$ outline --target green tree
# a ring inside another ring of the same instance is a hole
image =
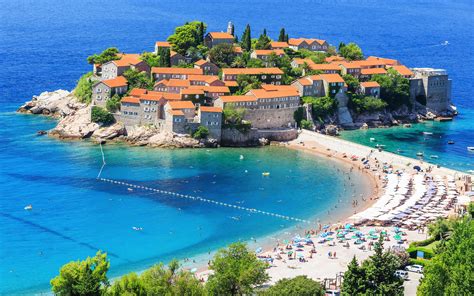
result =
[[[304,118],[304,110],[306,110],[302,107],[298,107],[298,109],[294,112],[293,117],[295,121],[296,122],[298,127],[301,127],[301,122]]]
[[[247,62],[246,68],[261,68],[265,67],[265,65],[263,61],[259,59],[254,58],[250,58]]]
[[[123,74],[123,76],[127,79],[128,83],[129,89],[138,88],[142,88],[152,90],[153,88],[153,82],[150,77],[145,73],[147,72],[141,72],[135,69],[127,69]]]
[[[340,55],[344,57],[345,59],[350,61],[355,60],[360,60],[364,59],[364,56],[360,47],[356,44],[352,42],[346,45],[342,43],[339,46],[339,51]],[[343,45],[342,47],[340,46]]]
[[[302,129],[304,129],[311,130],[314,126],[312,122],[308,120],[304,119],[302,119],[300,124]]]
[[[141,279],[137,275],[137,274],[132,272],[123,276],[118,280],[114,282],[112,286],[108,289],[105,295],[110,296],[123,296],[121,295],[137,296],[146,295],[146,290],[143,285]]]
[[[312,114],[315,119],[319,119],[319,121],[323,121],[325,117],[333,115],[334,113],[337,109],[337,101],[332,98],[328,97],[303,97],[302,100],[305,103],[311,104],[312,108]]]
[[[291,279],[282,279],[268,289],[262,293],[262,295],[275,296],[292,296],[296,295],[301,296],[325,296],[325,291],[319,282],[313,280],[303,275],[300,276],[297,276]]]
[[[93,106],[91,110],[91,120],[92,122],[101,123],[105,125],[109,125],[115,121],[113,116],[110,112],[103,108],[97,106]]]
[[[442,218],[438,218],[435,222],[429,224],[428,227],[428,231],[429,235],[433,237],[437,240],[443,240],[449,238],[453,230],[455,222],[455,220],[446,219]]]
[[[218,251],[210,263],[210,268],[214,273],[210,275],[206,287],[210,295],[247,295],[253,293],[256,285],[261,285],[270,279],[266,272],[266,263],[261,261],[251,252],[247,248],[245,244],[241,243],[233,243],[226,249],[222,249]]]
[[[383,247],[383,236],[381,235],[378,242],[375,243],[374,250],[374,254],[367,260],[362,263],[362,267],[364,270],[366,278],[366,286],[367,288],[366,293],[370,295],[385,295],[389,296],[404,295],[403,280],[395,275],[396,270],[400,267],[400,263],[397,257],[391,252],[384,252]]]
[[[241,45],[242,49],[246,51],[250,51],[251,49],[251,29],[249,24],[248,23],[243,33],[241,40]]]
[[[171,63],[170,50],[169,48],[160,48],[159,51],[159,55],[158,66],[161,67],[171,67]]]
[[[156,67],[160,66],[160,56],[157,55],[157,54],[149,52],[143,52],[141,56],[141,59],[150,67]]]
[[[232,68],[245,68],[246,66],[246,62],[243,56],[236,56],[231,65]]]
[[[99,250],[93,258],[89,257],[85,260],[81,261],[75,261],[68,263],[61,267],[60,274],[51,280],[52,291],[57,295],[74,296],[78,296],[82,295],[86,296],[102,295],[108,285],[108,280],[106,274],[110,266],[106,253],[101,253]]]
[[[363,268],[359,265],[355,256],[348,265],[348,269],[344,274],[344,280],[342,284],[341,290],[343,296],[363,295],[366,290],[366,286],[365,272]]]
[[[202,22],[200,22],[198,28],[198,34],[199,44],[203,45],[204,39],[206,29],[206,25]]]
[[[89,64],[103,64],[110,61],[121,59],[118,55],[119,51],[117,48],[113,47],[105,49],[102,53],[98,54],[100,55],[95,54],[90,56],[86,59]]]
[[[352,94],[349,101],[348,107],[356,113],[360,114],[364,112],[374,112],[381,111],[387,107],[388,105],[386,102],[379,98],[374,97],[370,96],[367,96]]]
[[[360,87],[360,83],[358,79],[355,77],[349,74],[344,74],[342,77],[347,85],[348,85],[348,91],[351,92],[355,93],[358,89]]]
[[[288,42],[288,36],[285,31],[285,28],[281,28],[278,39],[279,42]]]
[[[120,106],[121,98],[118,94],[114,94],[110,99],[106,101],[106,109],[111,112],[115,112],[120,109]]]
[[[209,135],[209,131],[207,127],[203,126],[199,126],[197,130],[193,133],[193,138],[198,139],[204,139],[208,137]]]
[[[398,108],[403,105],[410,106],[409,80],[405,78],[393,69],[389,69],[386,75],[373,75],[371,80],[378,82],[381,88],[380,96],[384,101],[388,103],[388,107],[393,110]]]
[[[267,36],[266,31],[266,29],[265,28],[263,32],[260,36],[255,46],[255,49],[270,49],[271,47],[271,39]]]
[[[425,265],[424,275],[418,288],[417,295],[423,296],[462,295],[472,295],[474,288],[474,220],[468,216],[455,222],[453,233],[445,245],[442,252],[434,256],[429,264]]]
[[[78,99],[79,102],[90,104],[92,99],[92,87],[94,83],[95,82],[91,79],[93,74],[92,72],[88,72],[80,77],[76,86],[73,92],[74,96]]]
[[[172,44],[172,49],[180,54],[185,55],[188,49],[192,47],[197,48],[202,42],[202,32],[205,32],[206,28],[206,24],[198,21],[194,21],[175,28],[174,34],[170,35],[167,40]]]
[[[237,76],[237,80],[238,88],[237,94],[244,94],[248,92],[248,91],[252,89],[256,89],[260,88],[261,84],[260,80],[254,76],[246,75],[241,74]]]
[[[233,62],[236,56],[233,45],[225,43],[224,43],[216,45],[209,50],[209,58],[211,62],[217,65],[221,68],[231,67],[230,66]]]

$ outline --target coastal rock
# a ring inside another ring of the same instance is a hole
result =
[[[143,146],[148,144],[150,138],[160,133],[160,132],[156,127],[152,126],[130,126],[132,127],[127,127],[125,141],[137,146]]]
[[[204,147],[204,144],[188,135],[178,134],[167,132],[162,132],[152,136],[148,141],[148,145],[152,147],[173,148],[193,148]]]
[[[22,113],[41,114],[51,116],[59,118],[63,118],[71,114],[80,109],[86,107],[86,104],[78,102],[76,97],[71,92],[64,90],[58,90],[51,92],[43,92],[38,96],[34,96],[31,101],[27,102],[16,111]]]
[[[125,126],[121,123],[116,123],[114,124],[106,127],[102,127],[97,130],[93,131],[92,138],[93,138],[98,141],[110,140],[120,136],[126,135],[126,131]]]
[[[369,127],[367,123],[363,123],[363,124],[360,129],[368,129]]]
[[[86,107],[74,112],[60,120],[57,126],[50,131],[48,135],[62,139],[80,139],[89,138],[94,132],[100,128],[99,124],[91,122],[91,107]]]
[[[260,145],[263,146],[267,145],[269,144],[269,140],[265,138],[259,138],[258,140]]]
[[[335,125],[327,125],[324,130],[325,134],[329,135],[334,136],[338,135],[339,133],[338,127]]]

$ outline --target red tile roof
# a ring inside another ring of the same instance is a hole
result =
[[[384,58],[380,57],[370,56],[365,60],[370,61],[376,61],[384,63],[386,65],[399,65],[399,62],[397,60],[393,59]]]
[[[179,110],[171,109],[167,111],[169,112],[167,113],[169,113],[173,116],[184,116],[184,114],[182,110]]]
[[[201,106],[200,107],[200,111],[203,112],[222,113],[220,112],[222,112],[222,108],[218,107]]]
[[[203,74],[203,70],[202,69],[190,68],[167,67],[152,67],[151,73],[156,74],[172,74],[191,75],[196,75]]]
[[[338,64],[342,66],[347,69],[359,69],[361,68],[360,64],[356,63],[348,62],[335,62],[333,63]]]
[[[329,71],[339,71],[342,69],[336,64],[309,64],[310,69],[314,70]]]
[[[155,86],[159,85],[163,85],[169,87],[187,87],[191,85],[189,80],[175,79],[165,79],[155,83]]]
[[[124,97],[121,99],[121,103],[128,103],[135,104],[139,104],[140,102],[139,98],[133,97],[127,96],[129,97]]]
[[[234,39],[234,36],[225,32],[209,32],[208,34],[210,35],[212,39]]]
[[[132,65],[136,65],[142,62],[141,57],[139,54],[121,54],[121,58],[118,60],[114,60],[110,62],[114,63],[116,66],[121,67],[126,67]]]
[[[344,83],[344,81],[342,77],[338,74],[320,74],[319,77],[323,80],[329,83]]]
[[[258,55],[268,55],[268,56],[272,54],[273,53],[280,56],[280,55],[284,55],[286,53],[281,49],[271,49],[269,50],[254,50],[255,54]]]
[[[367,69],[362,69],[361,72],[362,75],[368,75],[381,74],[385,74],[388,72],[383,68],[369,68]]]
[[[245,102],[256,101],[256,97],[255,97],[251,95],[235,95],[233,96],[219,96],[219,100],[220,98],[224,103],[228,103]]]
[[[375,81],[369,81],[365,82],[361,82],[360,85],[365,88],[371,88],[380,87],[380,85]]]
[[[204,64],[208,63],[208,61],[201,59],[197,61],[193,64],[200,66],[204,65]]]
[[[298,81],[301,85],[306,86],[312,86],[313,84],[313,83],[308,77],[304,77],[297,80],[297,83]]]
[[[194,104],[190,101],[169,101],[168,103],[172,110],[173,109],[193,109],[195,108]]]
[[[403,65],[398,65],[400,66],[394,66],[390,67],[397,71],[400,75],[405,76],[413,76],[414,74],[410,69]]]
[[[146,94],[147,92],[147,90],[146,89],[134,88],[129,92],[130,97],[131,96],[139,96],[143,94]]]
[[[308,44],[312,44],[312,43],[316,42],[321,45],[325,43],[325,40],[316,39],[304,38],[290,38],[288,42],[289,45],[298,46],[302,43],[305,42]]]
[[[282,75],[283,73],[282,69],[276,68],[223,68],[222,71],[223,75],[241,75],[239,74],[256,75],[260,74],[264,75],[267,74],[271,74]]]
[[[228,87],[237,87],[238,85],[237,81],[224,81],[225,85]]]
[[[154,44],[158,47],[171,47],[171,44],[169,42],[165,41],[158,41]]]
[[[274,48],[288,48],[289,46],[290,45],[286,42],[282,42],[274,41],[272,42],[271,43],[271,47]]]
[[[112,88],[124,86],[127,86],[127,82],[128,83],[126,78],[122,76],[119,76],[113,79],[106,80],[100,81],[103,83]]]

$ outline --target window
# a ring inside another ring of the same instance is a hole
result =
[[[101,91],[100,87],[99,89],[98,87],[97,92],[100,93]]]
[[[262,79],[266,79],[267,78],[266,75],[262,75],[262,77],[261,75]]]

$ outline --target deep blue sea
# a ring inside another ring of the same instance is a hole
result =
[[[155,41],[165,39],[174,27],[187,21],[202,20],[214,31],[225,30],[228,21],[233,21],[238,33],[250,22],[254,38],[265,28],[270,35],[276,38],[281,27],[285,27],[290,35],[325,39],[336,45],[341,41],[358,43],[367,55],[378,55],[398,59],[410,67],[433,67],[447,69],[453,81],[453,97],[461,115],[450,123],[429,123],[409,129],[392,129],[344,134],[346,138],[367,144],[371,136],[393,151],[403,146],[408,156],[423,150],[426,155],[439,155],[438,163],[462,170],[471,170],[474,160],[465,147],[474,145],[474,106],[472,94],[474,7],[473,1],[356,1],[352,0],[320,1],[250,1],[148,1],[117,0],[113,1],[32,0],[0,1],[0,295],[25,294],[48,289],[49,279],[56,275],[62,264],[94,254],[98,248],[107,251],[112,264],[111,276],[145,268],[156,262],[205,253],[235,240],[261,237],[295,225],[273,218],[240,212],[196,202],[182,201],[149,192],[129,191],[125,188],[99,182],[95,178],[101,164],[99,147],[86,142],[63,142],[35,135],[36,130],[52,128],[56,122],[48,118],[14,114],[18,105],[45,90],[71,89],[80,75],[91,69],[85,60],[87,56],[113,45],[126,52],[152,51]],[[327,219],[335,216],[334,206],[340,198],[345,201],[351,198],[353,189],[340,168],[325,160],[281,148],[196,150],[165,150],[116,146],[105,146],[107,162],[103,176],[187,194],[191,194],[302,218]],[[435,134],[425,139],[421,132],[430,130]],[[262,178],[262,171],[272,172],[269,178]],[[22,209],[28,204],[34,205],[32,212]],[[133,226],[142,227],[144,231],[132,231]],[[454,140],[456,144],[448,147],[447,140]]]

